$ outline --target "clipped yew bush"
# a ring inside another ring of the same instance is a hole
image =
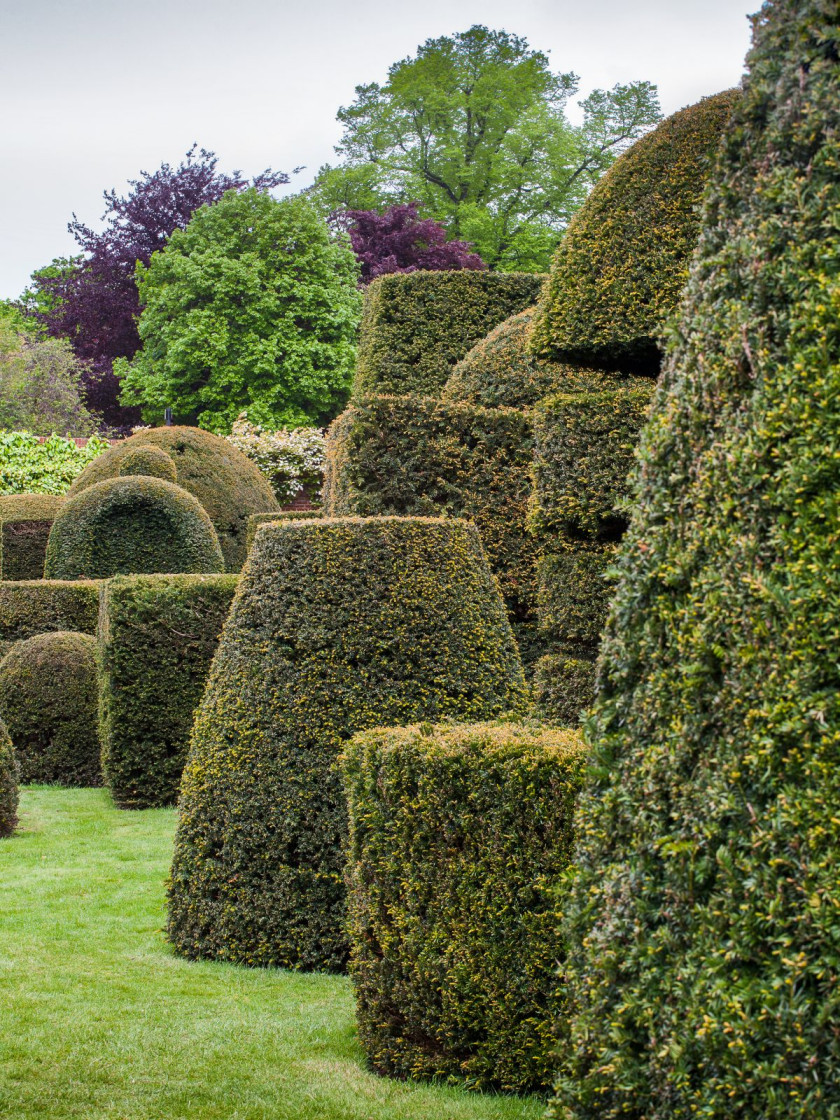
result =
[[[247,545],[249,552],[255,538],[257,531],[262,524],[274,522],[283,522],[291,520],[306,520],[322,516],[322,509],[314,509],[312,510],[288,510],[277,512],[251,515],[248,521],[247,534]]]
[[[40,494],[0,495],[0,580],[37,580],[43,578],[46,546],[52,522],[65,501],[64,495]]]
[[[63,630],[95,634],[97,627],[100,583],[96,581],[37,581],[0,582],[0,657],[4,654],[13,643],[43,633]]]
[[[182,956],[299,968],[343,969],[346,959],[344,859],[346,807],[337,760],[342,746],[354,732],[373,726],[442,718],[488,719],[523,702],[523,671],[499,594],[474,525],[456,519],[386,518],[309,519],[264,525],[259,529],[228,618],[196,719],[183,780],[169,896],[169,938]]]
[[[95,483],[67,500],[52,526],[46,552],[45,571],[47,578],[60,580],[108,578],[117,574],[139,573],[218,572],[224,570],[224,560],[212,522],[195,497],[179,486],[152,476],[126,476]]]
[[[13,748],[7,729],[0,720],[0,838],[7,837],[14,832],[17,822],[18,794],[18,770]]]
[[[617,588],[601,656],[599,696],[591,724],[593,763],[578,813],[578,878],[567,910],[571,947],[565,970],[573,1001],[557,1050],[562,1067],[554,1115],[575,1120],[742,1117],[751,1120],[802,1120],[840,1113],[840,823],[840,667],[836,656],[840,594],[837,527],[840,486],[840,376],[837,309],[840,193],[840,79],[836,7],[814,0],[769,0],[756,18],[743,99],[725,136],[704,213],[702,234],[653,413],[644,435],[634,514],[619,559]]]
[[[118,807],[139,809],[170,804],[176,800],[193,720],[239,577],[232,574],[215,575],[144,575],[115,577],[104,586],[100,616],[98,660],[100,703],[100,732],[104,778]]]
[[[270,485],[258,468],[228,440],[198,428],[179,426],[140,430],[128,439],[114,444],[86,467],[70,488],[69,495],[74,496],[94,484],[119,475],[124,458],[140,449],[145,453],[151,447],[165,452],[175,465],[178,485],[190,492],[207,512],[215,528],[225,560],[225,571],[239,571],[245,559],[247,519],[253,513],[278,509],[278,503]]]
[[[177,483],[177,469],[171,456],[162,448],[151,445],[140,445],[128,451],[121,459],[118,472],[119,476],[133,475],[158,477],[173,483]]]
[[[539,717],[562,726],[578,726],[583,713],[590,707],[595,697],[596,679],[596,665],[594,660],[580,656],[576,658],[550,652],[542,657],[535,664],[532,682],[533,697],[535,710]]]
[[[68,631],[40,634],[15,644],[0,663],[0,717],[7,727],[13,743],[21,783],[52,783],[70,786],[96,786],[101,784],[100,754],[97,732],[97,692],[95,658],[96,641],[92,636]]]
[[[578,733],[526,725],[480,724],[378,728],[355,736],[346,747],[343,762],[349,809],[349,917],[351,961],[361,1045],[373,1070],[392,1077],[441,1079],[512,1092],[548,1091],[554,1074],[555,1023],[563,1008],[557,964],[562,955],[556,883],[572,859],[574,801],[581,782],[584,752]]]
[[[557,251],[533,329],[532,349],[542,359],[600,365],[605,368],[656,375],[660,364],[659,337],[669,316],[675,311],[688,274],[688,265],[699,235],[699,205],[712,168],[714,153],[740,95],[738,90],[728,90],[675,113],[621,156],[597,184],[571,222]]]

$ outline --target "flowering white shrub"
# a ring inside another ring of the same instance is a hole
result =
[[[241,413],[233,426],[229,441],[255,463],[269,480],[281,505],[290,503],[303,487],[314,502],[320,500],[322,487],[325,456],[325,434],[321,429],[306,427],[289,430],[271,431],[249,421],[246,413]]]

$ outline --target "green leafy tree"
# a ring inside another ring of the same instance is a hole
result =
[[[355,103],[338,111],[345,132],[337,152],[345,158],[342,168],[323,167],[313,190],[326,206],[366,209],[398,201],[420,200],[426,213],[445,224],[452,237],[466,239],[492,268],[546,270],[559,233],[593,184],[621,152],[661,118],[655,86],[642,81],[595,91],[582,102],[584,123],[574,127],[564,113],[579,84],[575,73],[552,73],[546,54],[531,50],[525,38],[477,25],[463,33],[426,41],[415,56],[391,65],[387,83],[357,86]]]
[[[123,381],[122,402],[142,406],[144,420],[159,423],[167,406],[180,418],[216,432],[228,432],[242,410],[256,423],[278,429],[325,423],[341,408],[349,391],[355,356],[355,333],[361,310],[356,259],[346,243],[331,238],[328,226],[305,196],[276,201],[268,193],[253,190],[228,192],[218,203],[198,209],[186,229],[175,231],[164,249],[153,254],[147,267],[138,263],[137,280],[143,309],[138,324],[143,348],[130,362],[123,358],[114,368]]]
[[[39,339],[37,334],[22,331],[14,309],[0,308],[0,427],[7,429],[21,429],[38,435],[65,434],[86,436],[100,427],[100,418],[90,411],[83,402],[82,379],[86,366],[74,354],[68,341],[60,339]]]

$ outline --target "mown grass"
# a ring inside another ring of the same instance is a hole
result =
[[[390,1082],[367,1072],[355,1037],[350,986],[345,978],[181,961],[172,955],[163,939],[164,883],[170,862],[174,817],[173,811],[117,812],[104,791],[31,788],[22,792],[20,831],[0,844],[0,1116],[13,1120],[83,1118],[87,1120],[435,1120],[534,1120],[544,1111],[539,1101],[473,1094],[452,1088]]]

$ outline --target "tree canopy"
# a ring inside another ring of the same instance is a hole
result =
[[[420,270],[439,271],[464,268],[482,270],[485,266],[480,256],[472,252],[469,243],[458,240],[447,240],[446,230],[440,223],[430,219],[420,219],[418,210],[419,202],[390,206],[381,214],[374,210],[348,210],[346,216],[350,243],[361,266],[361,279],[365,284],[383,274],[404,273]]]

